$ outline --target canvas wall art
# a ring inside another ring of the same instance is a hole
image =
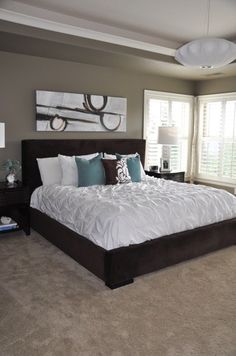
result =
[[[100,132],[104,131],[111,132],[126,132],[127,98],[84,94],[68,93],[45,91],[36,90],[36,131],[95,131]]]

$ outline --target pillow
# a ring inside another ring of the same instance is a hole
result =
[[[138,155],[134,157],[127,158],[127,164],[129,173],[131,177],[132,182],[140,182],[141,180],[141,167],[140,156]]]
[[[61,183],[63,185],[79,186],[78,185],[78,171],[77,166],[75,160],[75,156],[68,156],[60,155],[59,153],[58,157],[61,169],[62,176]],[[95,157],[99,154],[98,152],[93,154],[83,155],[77,156],[77,157],[85,159],[90,159]]]
[[[140,182],[142,177],[141,174],[141,169],[143,169],[140,159],[140,157],[138,153],[137,153],[133,155],[126,155],[127,164],[129,172],[132,182]],[[123,156],[124,155],[116,154],[117,159],[121,159]],[[145,173],[144,171],[144,175],[145,177]]]
[[[120,183],[121,184],[126,183],[130,183],[131,181],[131,177],[130,177],[126,161],[126,159],[117,160],[115,159],[102,159],[102,161],[105,171],[106,180],[106,184],[116,184]]]
[[[91,159],[90,160],[77,157],[75,157],[76,164],[77,164],[79,180],[78,181],[78,186],[80,187],[84,187],[94,185],[101,185],[105,184],[105,173],[102,162],[101,158],[101,154],[99,154],[99,155]]]
[[[62,174],[61,185],[67,185],[78,186],[78,173],[77,166],[75,160],[75,156],[68,156],[60,155],[59,153],[58,157],[61,169]]]
[[[104,153],[104,159],[115,160],[117,159],[116,155]]]
[[[136,153],[133,153],[135,154],[121,154],[123,155],[119,154],[115,154],[118,155],[123,158],[127,158],[134,157],[140,154]],[[145,173],[141,160],[140,161],[141,176],[141,180],[145,179],[146,177]]]
[[[58,184],[60,184],[62,175],[58,157],[49,157],[45,158],[37,158],[37,161],[39,169],[42,182],[43,185]]]
[[[110,158],[106,159],[102,159],[102,162],[104,167],[106,179],[106,185],[114,185],[118,183],[117,174],[117,168],[116,168],[118,160],[114,159],[109,159]]]

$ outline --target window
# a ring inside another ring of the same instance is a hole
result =
[[[178,127],[179,136],[178,145],[172,146],[170,148],[170,166],[172,170],[176,170],[185,171],[187,176],[189,175],[190,167],[190,154],[192,130],[193,106],[193,97],[188,95],[182,95],[170,93],[145,90],[144,93],[144,137],[146,140],[146,150],[145,167],[147,170],[150,165],[160,165],[160,159],[162,155],[162,145],[157,144],[158,126],[174,126]]]
[[[200,96],[199,99],[199,117],[198,140],[198,162],[196,176],[198,178],[228,183],[236,183],[236,93],[231,93],[227,94],[223,94]]]

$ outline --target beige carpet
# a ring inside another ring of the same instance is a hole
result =
[[[0,356],[20,355],[25,356],[72,356],[76,355],[95,356],[148,355],[163,356],[236,356],[236,246],[154,273],[137,278],[133,284],[111,291],[98,279],[48,242],[34,232],[29,238],[19,233],[0,237]]]

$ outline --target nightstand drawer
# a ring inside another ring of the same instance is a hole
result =
[[[163,173],[159,176],[163,179],[168,180],[176,180],[176,177],[175,176],[170,174],[165,174]]]
[[[17,204],[27,204],[29,201],[29,196],[26,190],[20,190],[16,191],[1,191],[0,198],[0,207],[5,206]]]
[[[180,172],[178,173],[174,173],[172,177],[166,178],[164,179],[171,179],[175,181],[182,182],[184,182],[184,176],[185,176],[184,172]]]

